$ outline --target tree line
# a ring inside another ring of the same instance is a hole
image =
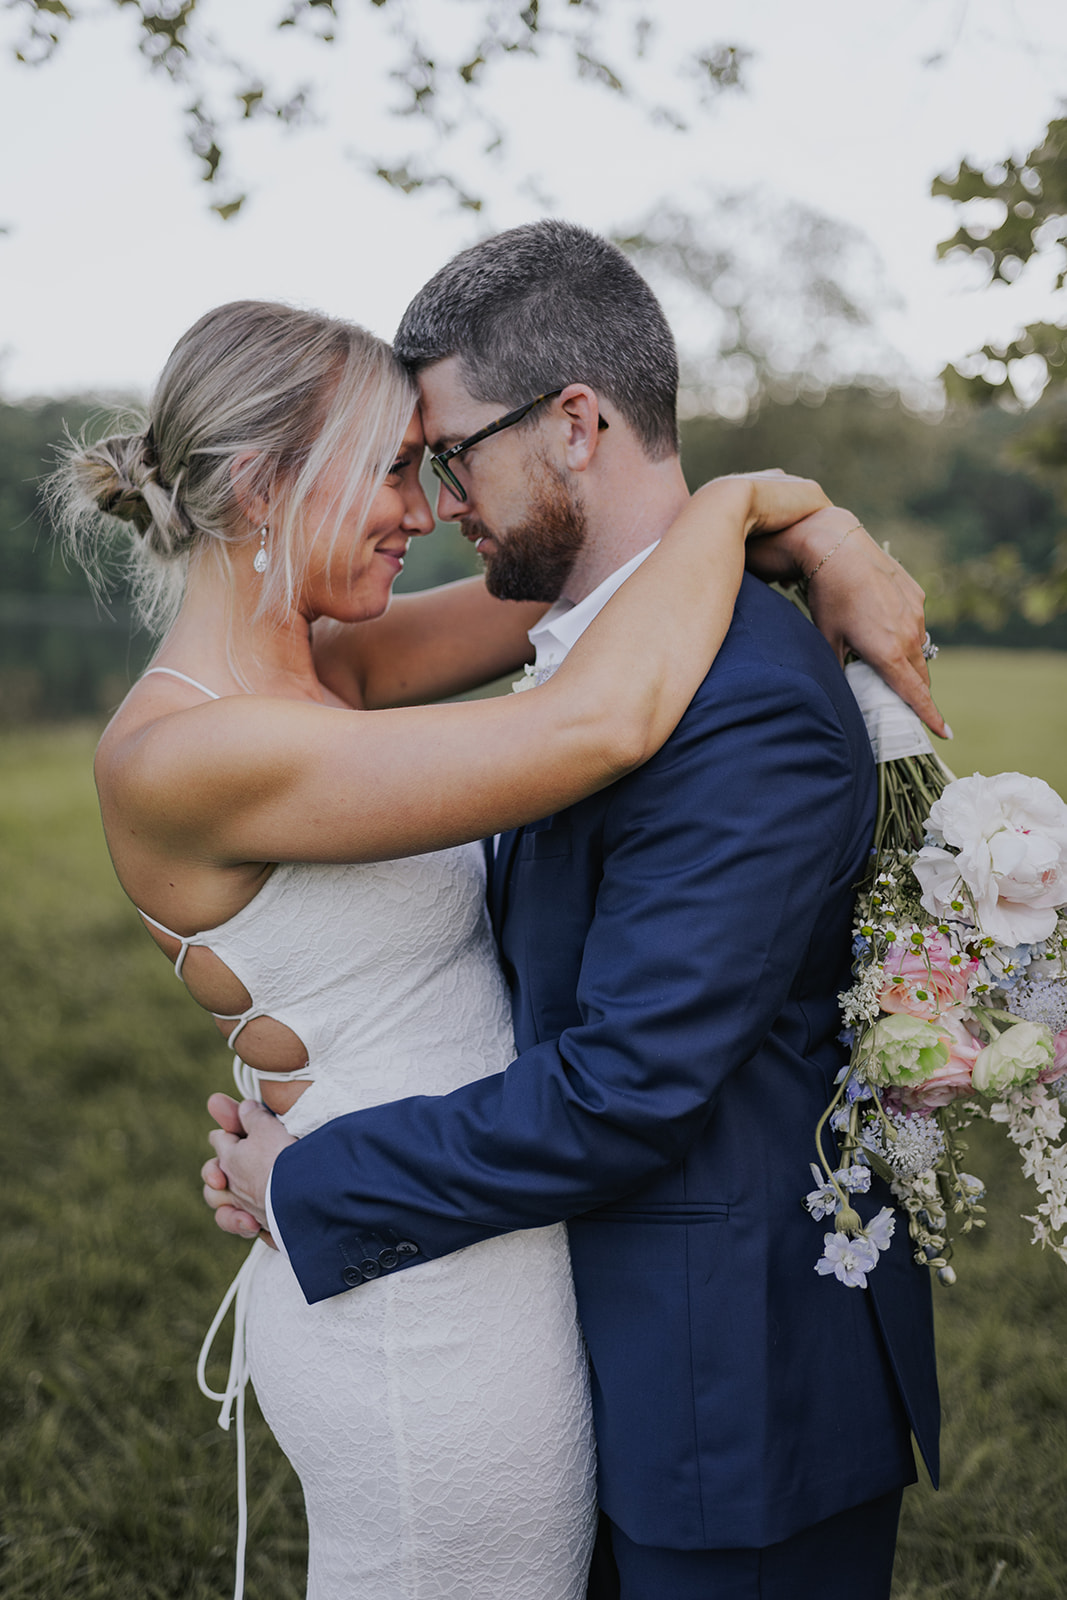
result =
[[[836,501],[853,509],[927,587],[929,619],[941,642],[1067,649],[1067,476],[1055,445],[1064,433],[1064,399],[1056,385],[1028,412],[969,406],[950,407],[939,419],[912,413],[894,390],[854,384],[830,389],[820,401],[766,399],[741,422],[705,415],[682,422],[683,462],[691,485],[723,473],[771,465],[817,477]],[[58,554],[40,491],[65,432],[110,425],[98,400],[79,399],[0,404],[0,719],[9,722],[101,715],[115,705],[149,656],[154,642],[135,627],[122,574],[113,571],[102,596],[95,596],[85,574]],[[431,539],[415,541],[400,588],[420,588],[477,571],[477,559],[455,530],[443,526]]]

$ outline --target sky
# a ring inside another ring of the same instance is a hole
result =
[[[1067,9],[1060,0],[824,0],[657,0],[651,56],[636,74],[646,93],[686,110],[693,100],[675,64],[697,45],[729,40],[749,48],[748,89],[693,112],[683,134],[650,123],[637,107],[576,80],[558,52],[539,62],[512,58],[488,81],[487,104],[509,134],[511,159],[495,167],[483,160],[473,134],[461,135],[451,158],[489,200],[480,217],[458,209],[440,193],[406,198],[365,173],[353,151],[397,160],[418,131],[390,116],[388,9],[352,0],[334,46],[305,42],[291,29],[255,45],[263,62],[284,78],[318,77],[322,121],[295,134],[253,124],[236,144],[237,164],[252,196],[239,217],[225,224],[208,210],[214,196],[181,141],[180,101],[136,54],[131,16],[102,0],[85,0],[82,17],[50,64],[30,69],[10,59],[18,12],[0,8],[0,265],[0,395],[7,399],[79,392],[146,391],[181,332],[211,305],[239,297],[279,298],[354,319],[388,338],[413,291],[450,255],[484,233],[550,214],[564,215],[605,233],[631,229],[663,200],[688,209],[714,240],[721,193],[756,195],[761,209],[796,201],[863,232],[882,261],[871,277],[883,334],[921,383],[983,341],[1007,338],[1021,322],[1064,315],[1051,293],[1051,271],[1040,266],[1010,288],[985,289],[972,264],[935,264],[936,243],[958,226],[952,207],[929,196],[930,181],[965,157],[982,167],[1031,148],[1067,98]],[[418,0],[417,14],[441,45],[453,46],[477,13],[477,0]],[[282,0],[210,0],[233,38],[242,25],[263,38],[262,18],[282,11]],[[627,62],[623,33],[634,13],[630,0],[609,0],[616,60]],[[676,328],[682,341],[699,336],[694,324]]]

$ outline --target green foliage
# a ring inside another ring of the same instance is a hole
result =
[[[414,0],[370,0],[369,9],[357,0],[287,0],[264,16],[253,33],[223,42],[220,31],[228,21],[223,0],[110,0],[110,5],[131,13],[138,48],[148,64],[182,99],[186,142],[205,182],[227,193],[210,207],[223,221],[237,215],[249,196],[229,172],[229,138],[241,122],[266,120],[292,129],[316,120],[313,86],[285,88],[266,82],[255,62],[257,42],[280,30],[293,29],[325,45],[333,45],[356,11],[376,22],[376,48],[366,53],[377,76],[385,72],[398,91],[392,115],[422,123],[430,134],[428,161],[413,156],[385,161],[365,150],[359,164],[405,194],[442,186],[467,208],[479,211],[482,201],[448,170],[447,148],[457,134],[473,126],[485,155],[505,152],[507,128],[489,113],[482,90],[510,56],[540,58],[552,50],[568,58],[578,79],[632,100],[656,121],[683,130],[689,125],[677,108],[644,101],[638,84],[609,62],[608,24],[598,0],[449,0],[437,31]],[[15,22],[11,48],[16,59],[31,66],[48,62],[71,27],[90,27],[95,13],[70,10],[61,0],[6,0]],[[731,43],[690,49],[678,67],[679,79],[693,84],[692,96],[698,108],[743,85],[748,52]],[[636,80],[654,28],[644,0],[630,0],[630,56]]]
[[[1013,282],[1035,255],[1063,257],[1067,241],[1067,117],[1050,121],[1042,142],[1020,161],[1009,158],[983,171],[962,160],[956,175],[935,178],[931,193],[948,198],[965,210],[965,219],[954,235],[939,244],[940,257],[964,254],[975,258],[988,268],[991,281]],[[1067,378],[1067,326],[1038,321],[1027,326],[1014,340],[1003,346],[987,344],[960,365],[950,365],[943,374],[949,398],[981,403],[1013,397],[1011,378],[1020,361],[1040,364],[1049,383],[1062,385]],[[1067,266],[1061,265],[1054,286],[1061,290],[1067,280]],[[998,220],[990,222],[989,211],[995,212]]]
[[[83,574],[53,559],[53,546],[41,503],[41,483],[55,464],[55,453],[67,430],[77,434],[98,409],[91,400],[78,397],[17,404],[0,402],[0,525],[3,557],[0,585],[9,592],[84,596],[89,592]]]
[[[41,500],[41,483],[55,464],[55,453],[66,432],[103,431],[108,420],[99,404],[85,397],[15,405],[0,402],[0,723],[103,712],[116,705],[146,658],[150,642],[144,634],[131,634],[131,615],[122,581],[112,584],[110,605],[96,601],[84,571],[59,559]]]
[[[922,583],[927,593],[927,616],[943,641],[977,642],[990,633],[1000,633],[1002,643],[1067,646],[1067,576],[1064,565],[1067,484],[1060,473],[1044,471],[1033,459],[1030,442],[1043,429],[1060,430],[1064,413],[1058,396],[1050,396],[1025,415],[957,407],[937,421],[910,413],[895,394],[851,387],[831,390],[821,405],[767,403],[739,424],[705,416],[683,423],[683,459],[690,485],[721,473],[772,465],[817,478],[834,500],[852,509]]]
[[[235,1522],[234,1441],[215,1426],[215,1410],[195,1389],[198,1344],[243,1248],[215,1231],[199,1196],[198,1170],[207,1153],[205,1095],[227,1084],[228,1056],[211,1021],[192,1003],[140,926],[113,878],[99,829],[90,770],[95,730],[86,726],[0,736],[0,876],[6,891],[0,902],[0,1061],[5,1101],[5,1226],[0,1235],[0,1593],[14,1600],[207,1600],[230,1593]],[[1062,1353],[1067,1277],[1063,1264],[1030,1248],[1019,1214],[1032,1198],[1000,1130],[977,1128],[970,1165],[994,1186],[988,1229],[959,1243],[957,1287],[935,1291],[945,1421],[943,1490],[936,1496],[923,1484],[906,1494],[894,1600],[979,1600],[1034,1600],[1067,1593],[1062,1511],[1067,1485],[1067,1372]],[[958,737],[948,752],[959,772],[1021,768],[1067,791],[1067,661],[1062,656],[945,652],[934,668],[935,690]],[[299,1486],[251,1406],[249,1592],[259,1600],[297,1600],[303,1592],[304,1533]]]
[[[833,497],[856,511],[928,589],[928,614],[942,641],[981,642],[992,632],[1004,643],[1067,647],[1067,563],[1063,547],[1067,486],[1055,466],[1058,444],[1067,438],[1067,403],[1050,395],[1025,416],[959,407],[937,422],[910,413],[894,393],[854,387],[830,389],[821,403],[767,400],[741,423],[705,416],[683,422],[683,459],[691,485],[725,472],[775,465],[819,478]],[[65,423],[76,432],[86,420],[103,429],[108,421],[90,399],[0,406],[0,724],[105,713],[115,706],[147,659],[153,640],[133,628],[122,582],[114,583],[106,609],[93,600],[86,576],[59,561],[39,501],[39,484],[52,465]],[[413,541],[398,593],[475,574],[481,563],[453,525],[441,525],[432,537]],[[1054,461],[1053,469],[1042,466],[1042,450]]]

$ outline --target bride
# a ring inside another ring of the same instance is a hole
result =
[[[482,837],[561,810],[644,762],[669,735],[706,672],[729,624],[748,533],[780,530],[828,504],[815,484],[783,477],[719,480],[698,491],[657,550],[612,601],[540,692],[464,704],[425,705],[521,666],[540,606],[495,601],[475,579],[388,604],[410,539],[431,532],[434,518],[418,481],[424,445],[411,381],[383,343],[356,327],[281,305],[241,301],[208,313],[179,341],[159,381],[145,429],[71,450],[58,496],[72,548],[90,563],[110,518],[132,526],[132,564],[144,612],[166,627],[160,651],[105,729],[95,764],[103,821],[116,873],[154,940],[237,1053],[242,1083],[299,1135],[344,1112],[410,1094],[442,1094],[511,1060],[510,1012],[484,910]],[[594,1515],[593,1442],[563,1226],[492,1239],[410,1273],[390,1273],[412,1241],[400,1239],[355,1270],[380,1279],[362,1293],[308,1307],[283,1256],[259,1243],[242,1278],[248,1367],[263,1412],[302,1480],[310,1529],[309,1594],[319,1600],[461,1595],[466,1600],[577,1600],[584,1594]],[[318,670],[313,623],[348,629],[344,675]]]

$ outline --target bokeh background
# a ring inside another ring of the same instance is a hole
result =
[[[235,1509],[232,1448],[192,1380],[196,1347],[240,1251],[213,1230],[197,1194],[208,1094],[228,1072],[214,1028],[174,982],[114,884],[96,817],[90,757],[101,726],[154,645],[134,628],[120,576],[103,602],[55,557],[39,491],[65,430],[105,429],[116,408],[138,406],[176,338],[203,310],[230,297],[277,297],[357,319],[388,337],[413,290],[450,254],[487,232],[553,213],[618,237],[664,298],[684,357],[684,460],[691,479],[771,463],[817,476],[922,578],[941,651],[934,689],[957,736],[949,756],[956,771],[1021,769],[1067,790],[1067,426],[1062,274],[1067,203],[1067,14],[1057,0],[899,0],[891,8],[829,0],[657,0],[198,0],[8,0],[0,13],[0,1068],[7,1107],[0,1273],[0,1592],[6,1597],[210,1597],[228,1595]],[[897,1567],[895,1600],[1047,1599],[1067,1593],[1062,1511],[1067,1487],[1067,1269],[1028,1246],[1028,1195],[1005,1149],[977,1129],[972,1166],[995,1183],[988,1228],[958,1250],[959,1285],[937,1297],[946,1422],[944,1489],[909,1493]],[[251,1595],[265,1600],[302,1594],[304,1539],[298,1486],[263,1429],[253,1424]],[[468,547],[444,528],[415,547],[402,583],[416,587],[472,570]],[[826,1401],[828,1442],[849,1401],[847,1371]]]

